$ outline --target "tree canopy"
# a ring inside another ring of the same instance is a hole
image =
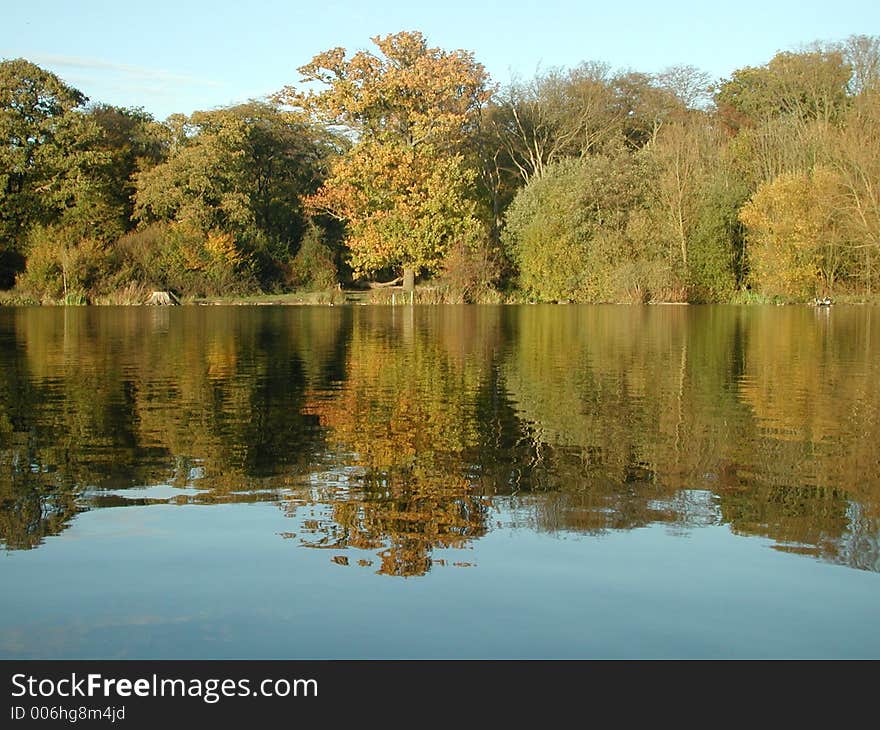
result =
[[[300,69],[304,82],[316,82],[324,88],[303,93],[288,87],[278,98],[327,124],[340,126],[350,134],[354,143],[349,153],[335,161],[321,190],[308,201],[313,209],[326,212],[346,222],[350,229],[346,240],[356,272],[373,272],[390,267],[419,270],[435,270],[451,242],[475,223],[469,199],[474,176],[463,154],[468,136],[477,126],[480,112],[491,96],[484,68],[466,51],[447,52],[430,46],[420,32],[403,32],[372,39],[379,53],[360,51],[348,58],[345,49],[335,48],[319,55]]]
[[[374,277],[385,283],[402,275],[408,289],[421,274],[431,297],[450,300],[709,301],[761,298],[803,299],[821,291],[859,298],[874,297],[880,284],[880,134],[880,39],[864,35],[779,52],[762,65],[743,67],[714,82],[698,68],[679,64],[651,74],[588,60],[571,68],[553,68],[497,86],[471,51],[436,48],[417,30],[374,36],[369,50],[327,49],[299,68],[301,78],[267,99],[155,120],[142,110],[93,103],[57,76],[22,58],[0,62],[0,283],[30,301],[138,301],[145,288],[165,287],[190,296],[328,287]]]

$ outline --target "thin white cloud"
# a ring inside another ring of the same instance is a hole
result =
[[[112,62],[100,59],[47,54],[29,54],[28,59],[38,64],[63,69],[103,72],[124,76],[133,80],[152,81],[170,84],[209,87],[222,87],[219,82],[190,75],[172,72],[162,69],[147,68]]]

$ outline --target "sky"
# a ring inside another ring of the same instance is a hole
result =
[[[532,76],[541,69],[575,66],[584,61],[602,61],[614,68],[654,73],[673,65],[694,65],[719,80],[742,66],[764,64],[779,50],[793,50],[814,40],[837,41],[853,34],[880,35],[880,2],[876,0],[742,0],[730,2],[629,1],[579,2],[572,0],[464,0],[364,2],[349,0],[156,0],[135,4],[97,0],[4,0],[0,21],[0,58],[23,57],[53,72],[97,102],[142,107],[160,120],[172,113],[214,108],[265,96],[299,80],[298,68],[322,51],[339,45],[351,51],[371,48],[370,37],[405,30],[422,30],[432,47],[471,50],[498,83]]]

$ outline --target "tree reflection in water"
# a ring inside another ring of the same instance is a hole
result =
[[[770,537],[779,549],[867,570],[880,570],[877,544],[880,518],[880,320],[870,308],[665,307],[531,307],[336,308],[6,309],[0,313],[0,538],[7,549],[32,548],[65,529],[80,510],[168,501],[168,497],[127,497],[144,484],[196,488],[175,493],[176,502],[273,501],[305,522],[296,539],[313,548],[332,548],[339,564],[366,565],[388,575],[423,575],[445,557],[444,549],[469,547],[499,522],[541,531],[592,534],[662,523],[679,533],[707,525],[726,525],[737,534]],[[347,549],[371,550],[377,557],[348,561]]]

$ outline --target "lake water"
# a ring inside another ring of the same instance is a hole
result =
[[[0,308],[0,657],[147,658],[353,658],[880,657],[880,310],[872,307],[551,306],[347,307]]]

